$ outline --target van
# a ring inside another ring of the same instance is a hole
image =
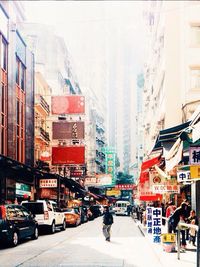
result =
[[[121,200],[122,201],[117,201],[115,204],[115,209],[114,207],[115,215],[126,215],[130,214],[128,212],[128,206],[129,206],[131,205],[129,201],[125,201]]]
[[[33,214],[34,214],[36,219],[38,223],[39,228],[45,228],[50,231],[49,232],[53,234],[55,233],[55,229],[56,227],[60,227],[62,231],[66,229],[66,221],[64,213],[58,208],[56,202],[49,200],[48,201],[44,200],[37,200],[35,201],[22,201],[22,205],[26,208]]]

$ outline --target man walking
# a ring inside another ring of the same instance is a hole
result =
[[[113,223],[113,217],[111,213],[109,212],[109,208],[110,207],[106,206],[104,208],[103,224],[103,233],[105,237],[106,242],[107,241],[110,241],[110,233],[111,227]]]

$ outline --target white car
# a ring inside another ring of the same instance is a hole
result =
[[[37,200],[35,201],[22,201],[22,205],[28,209],[31,213],[35,215],[35,219],[37,220],[39,228],[46,228],[51,234],[55,233],[55,229],[56,227],[60,227],[62,231],[66,229],[66,221],[64,213],[58,208],[56,202],[49,200],[48,201],[44,200]]]
[[[115,203],[115,207],[114,210],[115,211],[115,215],[128,215],[128,206],[130,206],[130,202],[126,201],[122,201],[124,200],[120,201],[118,201]]]

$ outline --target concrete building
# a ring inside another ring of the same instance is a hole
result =
[[[144,134],[145,138],[145,154],[148,154],[153,146],[159,130],[172,127],[187,121],[190,117],[199,103],[199,59],[199,21],[198,17],[200,13],[200,8],[196,1],[175,1],[171,2],[159,1],[152,1],[146,10],[147,28],[149,36],[149,57],[146,63],[145,74],[144,97],[144,118],[145,130]]]

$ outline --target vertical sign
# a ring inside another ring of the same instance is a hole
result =
[[[152,216],[152,209],[154,208],[150,207],[147,207],[146,209],[146,213],[147,227],[147,232],[148,234],[152,234],[153,232],[153,228],[152,230],[153,225]]]
[[[162,209],[160,208],[153,208],[152,213],[152,218],[153,226],[152,224],[153,236],[153,242],[156,243],[160,243],[161,241],[161,234],[162,218]]]
[[[111,147],[107,147],[103,149],[103,151],[105,154],[105,167],[106,173],[111,175],[112,179],[112,185],[116,184],[115,183],[115,164],[116,158],[115,158],[116,156],[115,149]]]

